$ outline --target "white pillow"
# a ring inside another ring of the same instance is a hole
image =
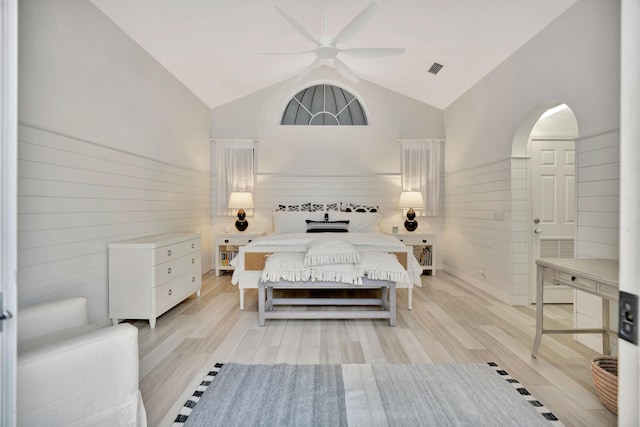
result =
[[[273,213],[274,223],[274,234],[287,233],[307,233],[307,225],[306,220],[310,220],[319,221],[324,219],[325,212],[320,211],[316,212],[277,211],[276,211]]]
[[[349,220],[349,233],[375,233],[379,232],[378,219],[378,213],[344,212],[329,212],[329,220]]]
[[[311,240],[307,245],[307,251],[304,258],[304,266],[314,266],[336,264],[356,264],[360,262],[360,254],[352,243],[342,239],[322,238]]]

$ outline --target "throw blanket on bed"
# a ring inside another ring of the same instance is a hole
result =
[[[364,276],[372,280],[384,280],[396,282],[408,282],[408,274],[398,261],[395,255],[379,252],[364,252],[360,253],[354,248],[349,248],[350,243],[338,240],[322,239],[322,243],[315,245],[310,244],[306,253],[292,252],[278,252],[268,256],[260,279],[265,282],[276,282],[283,280],[296,282],[309,281],[320,281],[346,283],[357,285],[362,285]]]

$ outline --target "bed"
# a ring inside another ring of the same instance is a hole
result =
[[[422,269],[413,255],[413,249],[405,245],[395,237],[379,232],[377,212],[352,212],[330,211],[303,212],[275,211],[274,216],[274,233],[258,238],[240,249],[238,255],[233,262],[235,268],[231,282],[239,287],[240,309],[244,309],[244,289],[260,289],[260,282],[270,282],[275,285],[264,285],[259,302],[264,304],[266,298],[265,312],[270,308],[268,297],[273,289],[285,288],[290,289],[307,289],[315,285],[315,289],[324,289],[325,276],[310,277],[305,275],[286,277],[266,277],[265,265],[274,254],[294,254],[299,258],[304,256],[315,242],[343,242],[344,246],[353,246],[358,253],[372,256],[391,255],[404,271],[402,276],[382,276],[378,274],[374,280],[369,280],[371,274],[377,274],[369,271],[369,276],[365,275],[369,287],[391,290],[388,283],[392,281],[395,300],[395,289],[407,289],[408,310],[412,308],[412,286],[421,286],[421,277]],[[351,283],[345,285],[346,289],[363,288],[363,283]],[[383,308],[390,300],[379,302]],[[330,282],[342,282],[332,276]]]

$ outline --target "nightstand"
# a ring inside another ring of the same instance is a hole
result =
[[[436,274],[436,234],[410,233],[388,233],[402,241],[405,245],[413,247],[413,251],[416,258],[423,269],[423,273],[430,272],[434,277]]]
[[[214,242],[215,260],[214,258],[216,276],[218,276],[225,271],[232,271],[234,268],[230,265],[230,261],[238,254],[239,247],[244,246],[251,242],[253,240],[264,235],[264,233],[221,233],[219,234],[214,234]]]

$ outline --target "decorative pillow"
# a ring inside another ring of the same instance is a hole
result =
[[[287,233],[306,233],[307,229],[306,220],[322,221],[324,214],[323,212],[307,212],[285,211],[276,211],[273,213],[274,223],[274,234]]]
[[[325,204],[321,203],[305,203],[301,204],[295,204],[289,205],[279,204],[277,210],[280,211],[306,212],[329,211],[335,211],[339,210],[339,203],[329,203]]]
[[[312,211],[311,208],[311,203],[305,203],[303,204],[284,205],[280,204],[278,206],[278,210],[281,211],[302,212],[308,212]]]
[[[336,233],[343,232],[349,232],[349,220],[327,221],[320,221],[306,220],[307,226],[307,233],[313,233],[336,232]]]
[[[356,264],[331,264],[329,265],[321,265],[309,267],[310,275],[310,280],[315,281],[335,282],[346,283],[357,285],[363,285],[363,274]]]
[[[304,263],[305,266],[312,266],[332,264],[354,264],[359,263],[360,259],[359,253],[354,246],[349,242],[341,239],[319,238],[313,240],[307,244],[307,253],[305,254]]]
[[[341,212],[330,212],[330,220],[334,221],[337,220],[349,220],[349,232],[354,233],[375,233],[379,232],[378,221],[378,213]]]
[[[279,252],[267,256],[264,269],[261,275],[261,280],[265,282],[276,282],[281,280],[292,281],[305,281],[310,279],[311,270],[305,267],[303,263],[304,257],[304,253],[298,252]]]
[[[386,280],[398,283],[409,283],[409,277],[407,272],[402,266],[395,255],[387,253],[363,251],[360,255],[361,259],[359,267],[368,278],[372,280]]]
[[[378,212],[379,208],[379,206],[375,205],[358,205],[350,203],[349,203],[345,205],[345,206],[342,210],[346,212],[354,212],[369,213]]]

